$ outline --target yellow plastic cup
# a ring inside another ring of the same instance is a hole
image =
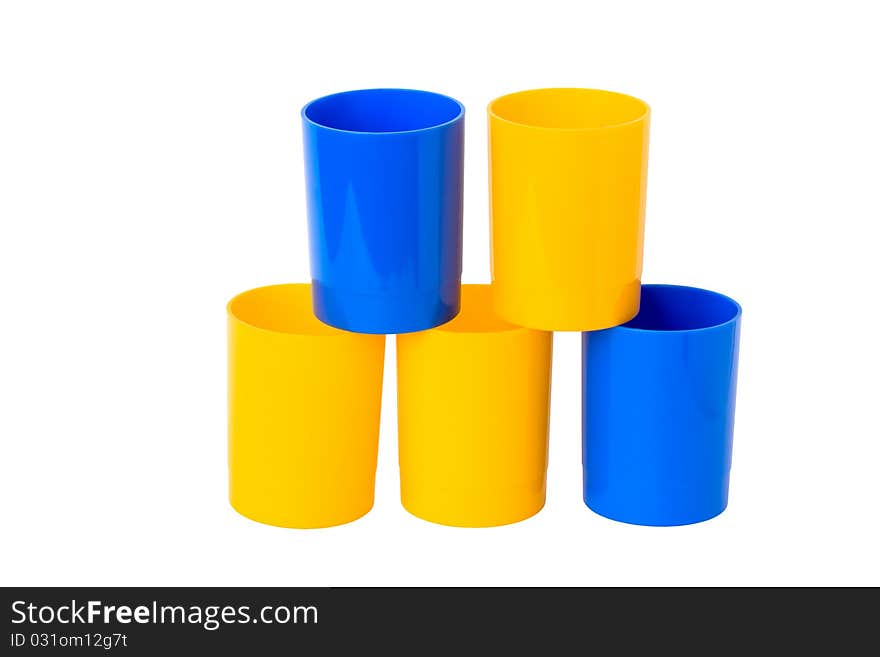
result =
[[[543,330],[584,331],[608,328],[628,321],[638,313],[641,275],[648,153],[649,107],[641,100],[618,93],[590,89],[560,88],[524,91],[500,97],[488,105],[490,152],[492,271],[497,314],[515,324]]]
[[[383,371],[385,336],[356,334],[332,328],[314,318],[309,284],[289,284],[256,288],[234,297],[227,306],[229,339],[229,472],[231,505],[241,514],[260,523],[293,528],[316,528],[344,524],[365,515],[373,506]]]
[[[462,310],[454,320],[429,331],[397,335],[399,454],[402,505],[413,515],[435,523],[465,527],[487,527],[517,522],[538,513],[545,503],[548,436],[552,333],[517,327],[499,318],[492,311],[489,285],[462,285]]]

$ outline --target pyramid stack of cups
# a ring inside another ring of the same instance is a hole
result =
[[[726,296],[699,288],[641,283],[649,123],[649,106],[634,97],[607,91],[569,88],[530,90],[500,97],[489,104],[492,285],[461,284],[462,252],[464,109],[460,102],[441,94],[405,89],[370,89],[333,94],[310,102],[302,110],[312,283],[267,286],[244,292],[229,301],[229,455],[231,504],[243,515],[263,523],[292,528],[326,527],[356,520],[373,508],[386,334],[396,334],[400,484],[402,505],[414,516],[449,526],[484,527],[518,522],[540,512],[545,502],[553,331],[582,331],[584,502],[606,518],[641,525],[682,525],[710,519],[726,509],[730,468],[740,319],[740,305]]]

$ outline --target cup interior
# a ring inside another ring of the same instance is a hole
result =
[[[639,313],[623,327],[652,331],[680,331],[706,329],[724,324],[733,320],[740,314],[740,307],[735,301],[724,295],[704,289],[681,286],[665,285],[643,285],[641,289],[641,300]]]
[[[228,306],[229,314],[244,323],[257,328],[278,333],[331,336],[344,334],[344,332],[324,324],[313,315],[310,284],[284,284],[257,288],[242,293],[231,300]]]
[[[484,333],[501,332],[521,328],[502,319],[494,312],[491,286],[486,284],[462,284],[461,289],[461,309],[458,315],[450,321],[437,328],[442,331],[462,333]]]
[[[650,112],[646,103],[632,96],[603,90],[568,88],[552,88],[523,91],[503,96],[490,103],[489,112],[502,120],[530,127],[554,129],[591,130],[610,127],[635,121],[644,117]]]
[[[324,127],[343,131],[379,133],[412,131],[435,127],[452,121],[463,113],[463,108],[458,101],[443,95],[424,91],[404,89],[367,89],[329,95],[309,103],[303,110],[305,119]]]

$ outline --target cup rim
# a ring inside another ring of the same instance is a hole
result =
[[[491,315],[491,321],[497,325],[486,328],[457,328],[458,325],[466,323],[470,320],[470,308],[465,308],[465,296],[476,290],[480,290],[480,293],[491,293],[493,285],[485,283],[460,283],[461,293],[461,309],[457,315],[449,321],[428,330],[440,332],[452,335],[472,336],[483,335],[495,335],[514,332],[535,331],[535,330],[515,324],[505,319],[498,314],[490,304],[488,310]],[[491,296],[488,301],[491,305]]]
[[[711,331],[734,324],[739,321],[742,314],[741,305],[734,299],[724,294],[703,288],[692,286],[672,284],[643,284],[640,288],[686,290],[699,292],[707,297],[713,297],[724,301],[732,305],[734,310],[733,314],[725,320],[707,325],[694,328],[670,329],[662,329],[626,326],[628,322],[605,330],[616,330],[658,335],[692,333]],[[634,321],[634,317],[628,321]]]
[[[373,136],[413,134],[436,130],[450,125],[462,120],[465,113],[464,105],[456,99],[450,96],[436,92],[424,90],[398,87],[376,87],[342,91],[329,94],[311,100],[302,107],[300,113],[303,121],[309,124],[327,131],[336,132],[343,134]],[[384,93],[387,92],[403,92],[418,95],[431,96],[451,101],[458,107],[458,112],[452,119],[431,125],[407,130],[385,131],[371,131],[351,130],[335,127],[318,122],[308,116],[309,109],[319,102],[338,97],[368,93]]]
[[[305,318],[311,329],[290,329],[282,330],[262,325],[246,319],[234,309],[234,305],[244,297],[277,288],[296,288],[297,293],[302,293],[303,289],[311,300],[311,284],[299,282],[297,283],[287,283],[273,284],[255,287],[241,292],[232,297],[227,303],[226,310],[228,318],[242,325],[252,329],[274,335],[316,338],[343,338],[361,335],[340,329],[324,323],[315,316],[309,304],[309,311],[312,315]]]
[[[651,113],[651,108],[643,99],[627,94],[614,91],[593,88],[571,87],[545,87],[516,91],[496,97],[487,105],[487,112],[490,118],[494,119],[507,124],[523,128],[553,132],[592,132],[615,129],[641,122],[647,120]],[[514,120],[503,116],[496,109],[498,102],[512,97],[545,92],[575,92],[617,96],[634,101],[642,106],[642,112],[634,118],[599,126],[587,127],[552,127]]]

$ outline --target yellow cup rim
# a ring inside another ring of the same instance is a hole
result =
[[[514,324],[500,317],[494,310],[491,297],[492,291],[492,284],[464,283],[461,287],[461,310],[453,319],[430,330],[450,334],[456,334],[465,336],[488,335],[516,332],[532,331],[534,330]]]
[[[650,106],[644,101],[634,96],[618,92],[591,88],[569,87],[550,87],[525,90],[514,92],[497,97],[490,102],[487,107],[487,112],[490,118],[511,125],[523,128],[553,132],[592,132],[619,128],[647,120],[651,114]],[[512,119],[499,112],[498,106],[512,99],[541,94],[559,99],[576,94],[580,97],[584,95],[613,97],[631,104],[641,109],[635,115],[621,120],[604,122],[600,125],[592,126],[548,126],[533,122]]]
[[[282,283],[251,288],[236,295],[229,300],[226,307],[227,314],[230,319],[244,326],[270,334],[322,338],[349,338],[360,335],[330,326],[320,321],[313,313],[311,302],[311,285],[307,283]],[[254,321],[253,317],[243,317],[240,306],[247,298],[257,295],[281,291],[293,292],[287,299],[296,303],[295,312],[282,319],[272,322],[274,326]]]

